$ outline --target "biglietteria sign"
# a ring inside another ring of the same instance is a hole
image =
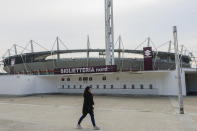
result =
[[[117,70],[117,66],[115,65],[111,65],[107,66],[99,66],[89,67],[85,67],[69,68],[61,68],[55,69],[55,74],[74,74],[89,73],[97,73],[112,72],[116,72]]]

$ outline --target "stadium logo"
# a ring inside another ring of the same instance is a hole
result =
[[[146,58],[148,58],[152,57],[151,51],[150,50],[146,50],[145,53],[144,53]]]

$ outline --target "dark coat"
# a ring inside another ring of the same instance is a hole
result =
[[[87,92],[85,93],[84,94],[84,98],[83,109],[82,113],[85,114],[92,113],[94,108],[93,107],[94,103],[93,99],[93,95],[91,93]]]

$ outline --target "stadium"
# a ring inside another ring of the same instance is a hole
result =
[[[92,49],[91,50],[89,36],[87,40],[87,49],[69,49],[63,50],[59,48],[62,46],[67,47],[58,36],[52,48],[57,47],[55,50],[47,51],[35,51],[33,47],[38,46],[45,48],[32,40],[24,47],[15,45],[7,51],[13,50],[14,54],[7,52],[7,56],[3,57],[4,70],[9,74],[9,78],[16,76],[17,80],[24,79],[30,80],[33,86],[35,82],[40,84],[35,86],[43,85],[41,91],[34,92],[30,91],[25,93],[18,91],[19,94],[53,93],[82,93],[84,88],[88,85],[93,87],[95,89],[95,93],[102,94],[134,94],[157,95],[177,95],[178,89],[176,86],[176,80],[170,81],[174,78],[175,72],[175,53],[171,50],[173,50],[171,41],[166,42],[163,46],[167,47],[166,51],[158,51],[158,48],[149,53],[152,54],[151,63],[146,64],[144,48],[152,48],[153,42],[148,38],[143,42],[138,45],[137,49],[125,49],[120,47],[124,47],[124,46],[120,36],[115,45],[118,45],[118,49],[114,49],[115,63],[114,65],[105,65],[105,57],[106,49]],[[182,74],[183,84],[184,85],[183,94],[186,95],[196,91],[195,85],[191,84],[195,82],[196,74],[195,75],[196,70],[192,68],[192,62],[194,59],[191,52],[186,51],[186,49],[181,49],[179,54],[180,60],[180,65],[184,71]],[[106,71],[93,72],[87,71],[96,68]],[[22,49],[22,53],[18,53],[20,48]],[[146,65],[152,65],[147,69]],[[59,70],[65,70],[62,72]],[[32,89],[36,87],[32,87]]]
[[[3,66],[3,69],[8,73],[0,77],[1,84],[0,93],[6,95],[23,95],[49,93],[83,93],[84,88],[88,86],[93,87],[95,94],[124,94],[128,95],[132,94],[153,95],[178,96],[186,95],[197,92],[196,84],[197,76],[196,60],[192,53],[183,46],[179,47],[178,44],[178,38],[176,25],[173,28],[173,39],[157,47],[155,45],[149,37],[143,42],[133,49],[125,49],[120,35],[115,43],[114,38],[113,3],[114,2],[110,0],[105,0],[105,48],[101,49],[94,49],[90,48],[90,41],[88,36],[86,49],[68,49],[66,45],[58,36],[52,46],[52,50],[48,50],[40,44],[32,40],[24,47],[15,44],[8,50],[2,58]],[[46,50],[43,51],[38,51],[34,50],[36,45]],[[163,50],[159,48],[165,46],[167,45],[167,49]],[[22,51],[19,52],[18,48],[22,48]],[[115,48],[117,44],[119,48]]]
[[[105,49],[89,49],[89,38],[88,40],[87,49],[74,49],[60,50],[59,48],[61,40],[57,37],[56,40],[57,50],[37,52],[33,50],[37,43],[31,40],[29,44],[25,47],[31,46],[31,49],[26,49],[23,47],[26,51],[31,51],[28,53],[17,54],[17,45],[13,45],[16,54],[10,56],[4,57],[3,61],[4,65],[4,69],[7,73],[12,74],[41,74],[45,75],[50,74],[54,74],[55,69],[60,68],[82,67],[97,66],[105,66]],[[141,50],[123,49],[119,48],[114,50],[115,54],[115,65],[117,65],[117,71],[144,71],[144,67],[143,48]],[[152,60],[153,70],[175,70],[175,54],[171,50],[171,41],[165,43],[169,46],[166,52],[162,51],[158,51],[156,50],[152,52],[153,56]],[[181,61],[181,66],[184,68],[191,68],[191,63],[193,59],[191,53],[186,54],[183,48],[180,55]],[[149,39],[145,40],[141,46],[147,43],[149,47]],[[120,38],[119,45],[121,48],[122,43]],[[11,53],[6,53],[9,54]]]

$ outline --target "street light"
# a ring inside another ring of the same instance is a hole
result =
[[[182,87],[181,76],[180,63],[180,59],[178,51],[178,46],[177,31],[177,27],[175,26],[174,25],[173,30],[174,42],[175,56],[176,70],[178,81],[179,92],[178,97],[179,102],[180,114],[184,114],[184,106],[183,102]]]

